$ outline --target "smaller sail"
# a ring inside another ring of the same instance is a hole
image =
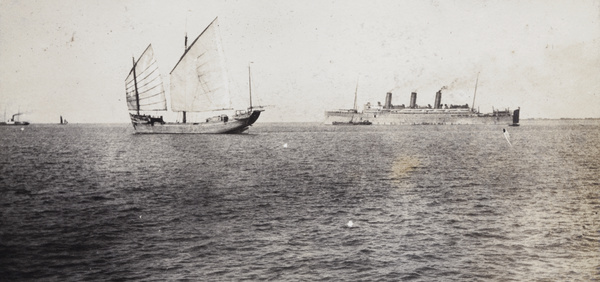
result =
[[[166,101],[162,79],[154,55],[153,50],[151,45],[149,45],[134,65],[125,81],[126,87],[126,94],[128,109],[131,111],[159,111],[167,109]]]

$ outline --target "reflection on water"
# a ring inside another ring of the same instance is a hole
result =
[[[410,173],[420,166],[421,162],[418,158],[407,156],[398,156],[393,162],[391,170],[391,175],[392,179],[399,179],[407,177],[409,173]]]

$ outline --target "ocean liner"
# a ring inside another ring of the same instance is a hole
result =
[[[262,107],[252,107],[251,84],[250,89],[249,108],[241,110],[234,110],[231,106],[231,101],[222,48],[218,32],[218,22],[216,17],[197,38],[187,47],[187,35],[185,50],[181,58],[170,73],[170,108],[168,109],[163,83],[158,68],[151,45],[149,45],[137,61],[133,60],[133,66],[125,81],[127,102],[131,120],[135,133],[154,134],[162,134],[189,133],[198,134],[211,133],[215,134],[224,133],[242,133],[258,119],[262,111]],[[182,118],[179,122],[165,122],[162,115],[154,116],[147,112],[160,112],[175,113]],[[188,118],[192,115],[196,118]]]
[[[392,93],[388,92],[386,98],[384,105],[367,103],[361,113],[354,109],[326,111],[324,124],[333,124],[348,123],[355,119],[367,120],[373,124],[378,125],[427,125],[432,124],[436,125],[453,124],[499,124],[518,125],[520,108],[511,112],[509,109],[499,110],[495,109],[490,113],[482,113],[467,104],[461,105],[443,105],[441,102],[442,94],[441,90],[436,93],[434,105],[420,106],[416,104],[417,92],[412,92],[409,106],[392,104]]]

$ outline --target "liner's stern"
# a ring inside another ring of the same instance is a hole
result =
[[[519,108],[513,111],[513,123],[509,125],[514,126],[519,126],[520,114],[520,106]]]

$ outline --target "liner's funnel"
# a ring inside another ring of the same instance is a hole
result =
[[[384,104],[384,109],[391,109],[392,107],[392,93],[390,92],[389,91],[386,95],[385,106]]]
[[[417,93],[415,92],[413,92],[411,93],[410,108],[416,108],[416,103]]]
[[[441,90],[439,90],[436,94],[434,106],[434,109],[440,109],[441,107]]]

